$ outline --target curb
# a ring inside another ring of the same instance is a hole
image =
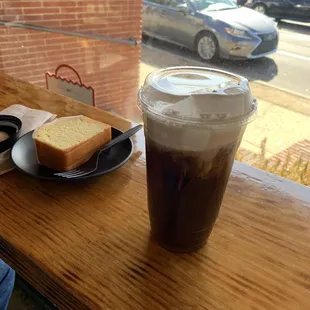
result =
[[[294,112],[302,114],[310,117],[310,98],[291,92],[287,90],[276,87],[259,82],[250,82],[250,87],[253,94],[258,100],[258,104],[260,100],[266,101],[284,108]]]
[[[310,94],[309,96],[302,94],[299,93],[285,88],[279,87],[281,86],[271,85],[266,82],[262,81],[253,81],[249,83],[255,83],[263,85],[267,87],[269,87],[274,88],[278,90],[286,93],[290,95],[300,97],[301,99],[308,100],[310,101]]]

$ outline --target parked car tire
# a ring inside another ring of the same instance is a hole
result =
[[[196,50],[198,54],[202,60],[210,62],[212,62],[218,59],[219,55],[219,47],[217,39],[213,33],[209,32],[206,31],[199,34],[198,35],[196,39]]]
[[[261,3],[258,3],[254,5],[253,8],[256,11],[265,15],[267,14],[267,8],[265,4]]]

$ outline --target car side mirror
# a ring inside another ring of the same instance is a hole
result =
[[[177,10],[181,13],[185,15],[187,15],[191,13],[191,11],[188,7],[186,3],[181,3],[183,4],[178,4],[176,7]]]

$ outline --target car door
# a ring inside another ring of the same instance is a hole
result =
[[[161,19],[163,23],[163,27],[166,39],[171,42],[173,42],[191,48],[196,34],[199,22],[195,16],[195,14],[192,8],[186,0],[167,0],[166,4],[166,8],[162,15]]]
[[[290,0],[273,0],[269,1],[264,1],[263,4],[264,2],[267,6],[267,9],[268,15],[282,18],[292,13],[291,11],[293,7],[292,2],[291,4]]]
[[[304,3],[304,12],[303,10],[305,17],[305,21],[310,22],[310,0],[305,0]]]
[[[310,0],[301,0],[297,3],[295,4],[294,15],[294,19],[300,20],[303,21],[309,21],[310,19]]]
[[[165,8],[163,4],[165,0],[144,0],[143,3],[143,32],[149,36],[160,37],[163,35],[163,28],[161,22],[161,16]]]
[[[295,19],[300,13],[300,6],[303,1],[304,0],[283,0],[281,7],[282,12],[280,17],[282,18]]]

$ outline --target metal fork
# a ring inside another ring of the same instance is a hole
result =
[[[55,176],[71,179],[80,177],[88,175],[96,171],[98,167],[99,159],[101,154],[107,151],[117,144],[127,139],[133,135],[137,132],[143,127],[142,125],[138,125],[123,133],[105,145],[103,149],[100,150],[96,155],[91,157],[89,161],[79,167],[69,171],[65,172],[54,173]]]

